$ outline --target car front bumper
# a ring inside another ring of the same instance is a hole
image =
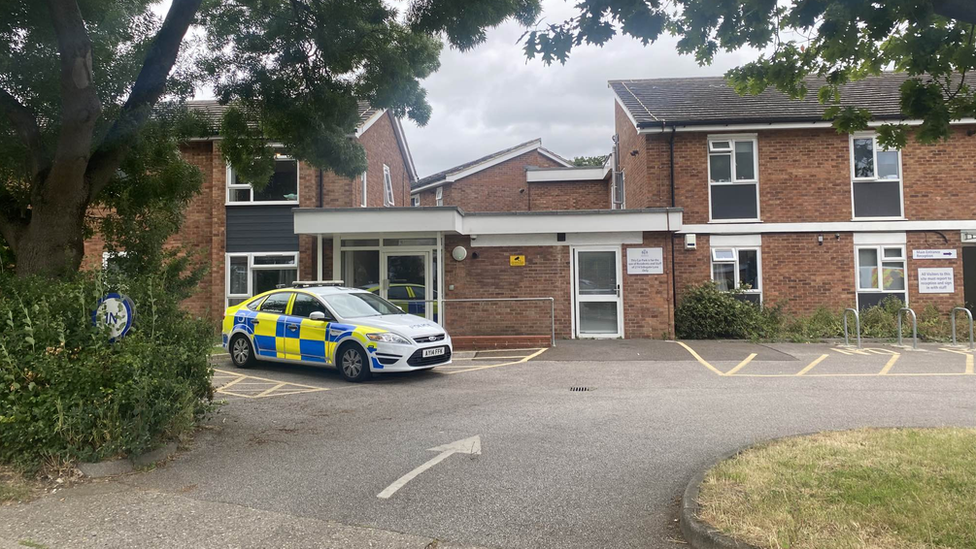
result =
[[[441,341],[419,345],[410,345],[387,343],[380,342],[376,344],[376,348],[370,352],[371,371],[379,373],[390,372],[403,372],[427,369],[452,363],[453,348],[449,337]],[[423,354],[425,350],[443,348],[444,354],[424,358]]]

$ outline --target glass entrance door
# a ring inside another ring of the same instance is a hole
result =
[[[606,247],[602,248],[574,248],[574,285],[576,308],[576,336],[584,338],[613,338],[622,336],[621,267],[620,248]]]
[[[433,304],[425,302],[431,294],[430,281],[428,275],[430,271],[430,252],[383,252],[381,270],[383,277],[381,281],[380,295],[396,304],[409,313],[431,319]]]

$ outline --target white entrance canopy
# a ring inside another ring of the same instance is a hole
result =
[[[471,235],[534,234],[545,233],[608,233],[642,231],[680,231],[682,227],[682,209],[676,208],[625,209],[621,210],[583,210],[467,213],[456,207],[404,207],[396,208],[294,208],[294,229],[296,234],[325,235],[333,234],[404,233],[433,233]]]

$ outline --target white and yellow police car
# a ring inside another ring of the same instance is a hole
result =
[[[450,363],[452,354],[452,342],[446,331],[434,322],[409,314],[390,302],[365,290],[342,287],[340,282],[298,282],[289,287],[265,292],[226,310],[222,328],[222,342],[236,367],[248,367],[258,360],[334,365],[348,381],[363,381],[375,373],[422,370]]]

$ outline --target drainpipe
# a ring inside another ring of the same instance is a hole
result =
[[[670,203],[671,208],[676,207],[675,188],[674,148],[676,128],[673,125],[669,141]],[[674,233],[670,234],[671,246],[671,274],[672,296],[672,310],[677,306],[677,296],[675,270],[675,254]],[[672,313],[672,325],[674,321],[674,314]],[[676,339],[676,328],[674,335]]]
[[[323,205],[323,169],[319,168],[317,172],[317,207],[322,209]]]

